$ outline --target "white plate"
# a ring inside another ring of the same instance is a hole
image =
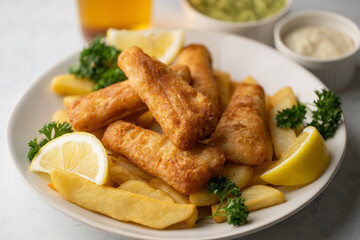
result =
[[[249,234],[279,222],[302,208],[317,196],[327,185],[335,174],[342,161],[346,145],[346,134],[345,123],[341,124],[334,137],[327,140],[326,144],[331,154],[331,163],[321,177],[314,182],[301,188],[282,187],[278,188],[285,193],[286,199],[285,203],[250,213],[248,224],[237,228],[231,226],[226,223],[217,224],[210,221],[199,223],[193,229],[171,230],[155,230],[135,224],[117,221],[105,216],[84,209],[63,199],[59,194],[48,187],[49,179],[47,175],[28,171],[29,163],[26,156],[28,149],[27,143],[33,138],[38,136],[38,129],[51,120],[52,112],[63,108],[62,97],[53,93],[50,88],[50,82],[53,77],[67,72],[70,65],[76,63],[78,58],[78,52],[62,61],[44,74],[29,88],[18,103],[11,116],[8,127],[8,145],[15,165],[28,187],[51,206],[80,221],[108,232],[131,238],[154,239],[221,239]],[[315,97],[314,90],[325,87],[319,80],[303,68],[287,59],[268,47],[248,39],[232,35],[195,31],[186,31],[186,43],[204,43],[211,51],[215,68],[230,73],[233,79],[240,80],[249,75],[253,76],[264,88],[269,95],[273,94],[282,87],[291,86],[301,102],[311,102]]]

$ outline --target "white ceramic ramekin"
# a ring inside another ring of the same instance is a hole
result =
[[[338,91],[346,87],[352,80],[356,67],[357,61],[357,57],[360,47],[360,32],[358,26],[347,18],[335,13],[323,11],[306,11],[292,14],[282,19],[275,25],[274,32],[274,42],[277,50],[284,55],[302,65],[323,81],[325,85],[334,91]],[[283,42],[284,37],[293,30],[300,27],[308,26],[311,25],[323,25],[333,27],[347,34],[353,39],[354,47],[349,53],[339,57],[326,60],[309,57],[298,54],[289,49]]]
[[[192,29],[211,30],[228,32],[242,35],[259,41],[269,45],[273,45],[273,32],[274,26],[277,21],[288,13],[290,9],[292,4],[292,0],[286,0],[285,6],[277,13],[270,17],[253,22],[230,22],[218,20],[207,16],[199,12],[191,6],[188,0],[182,0],[182,5],[185,15],[186,27]]]

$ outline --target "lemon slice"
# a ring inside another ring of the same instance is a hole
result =
[[[314,181],[322,174],[329,164],[330,156],[327,150],[324,140],[316,128],[310,126],[305,128],[292,145],[288,149],[284,151],[279,160],[276,161],[259,177],[269,183],[276,185],[295,185],[306,184]]]
[[[184,33],[182,30],[164,31],[158,32],[140,31],[124,30],[108,29],[106,35],[107,43],[115,47],[120,50],[123,50],[128,47],[133,46],[137,46],[141,48],[144,52],[151,56],[155,57],[165,64],[170,64],[175,58],[181,49],[183,45],[184,41]]]
[[[80,132],[66,134],[49,142],[41,148],[32,161],[29,170],[32,171],[36,171],[48,173],[54,168],[58,168],[72,172],[77,174],[99,185],[107,183],[109,179],[108,161],[106,151],[100,141],[92,134]]]

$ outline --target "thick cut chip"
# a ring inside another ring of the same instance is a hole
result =
[[[120,189],[131,192],[137,194],[164,201],[169,202],[174,202],[174,200],[166,194],[163,192],[157,189],[150,187],[150,185],[141,181],[134,180],[130,180],[126,182],[125,182],[118,187]]]
[[[219,197],[213,194],[211,194],[207,193],[207,189],[205,188],[201,188],[200,190],[194,193],[191,193],[189,196],[189,202],[196,205],[197,206],[209,206],[219,201]]]
[[[191,216],[195,210],[195,205],[191,204],[179,204],[163,201],[140,195],[119,189],[107,186],[99,186],[79,176],[63,170],[57,169],[53,169],[50,174],[53,185],[60,194],[66,199],[76,204],[89,210],[104,214],[118,220],[134,222],[157,229],[162,229],[179,222],[183,221]]]
[[[93,88],[95,84],[91,79],[85,78],[78,78],[73,74],[62,74],[64,75],[55,76],[51,82],[51,87],[53,91],[59,94],[65,95],[69,95],[86,94],[91,93]]]
[[[120,185],[125,182],[131,180],[136,180],[144,182],[146,182],[152,178],[154,178],[153,177],[142,170],[141,169],[130,162],[124,157],[120,155],[115,156],[113,155],[109,155],[109,159],[110,173],[112,181],[117,184]]]
[[[239,164],[226,163],[223,168],[221,172],[221,175],[225,176],[235,183],[239,189],[243,188],[250,180],[253,175],[253,170],[250,166]]]
[[[243,190],[242,189],[242,193],[241,197],[245,199],[244,203],[247,207],[248,212],[249,211],[253,211],[264,208],[279,204],[285,202],[285,197],[283,193],[276,189],[268,186],[262,185],[254,185],[250,187]]]

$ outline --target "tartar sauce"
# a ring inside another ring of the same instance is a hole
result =
[[[322,59],[329,59],[338,57],[344,55],[350,51],[354,48],[354,43],[351,37],[337,29],[331,27],[325,26],[307,26],[296,29],[288,34],[284,39],[284,43],[293,51],[299,54],[306,56]]]

